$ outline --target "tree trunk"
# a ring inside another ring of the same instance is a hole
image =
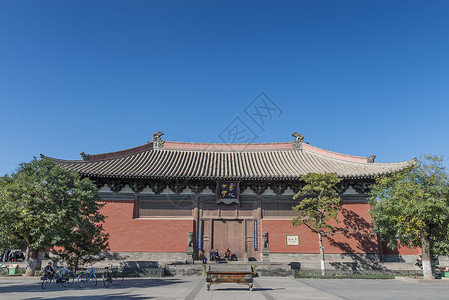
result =
[[[27,252],[30,253],[30,256],[28,260],[28,263],[26,271],[25,276],[34,276],[35,274],[35,270],[39,252],[38,250],[31,250],[30,251],[29,246],[27,246]]]
[[[422,244],[422,259],[423,275],[424,279],[433,279],[432,272],[431,262],[430,247],[430,239],[427,233],[423,233],[421,238]]]
[[[319,244],[320,252],[320,256],[321,272],[324,277],[326,273],[325,265],[324,250],[324,248],[322,244],[322,236],[321,232],[318,232]]]
[[[28,246],[27,245],[25,256],[25,260],[28,261],[29,261],[30,255],[30,250]]]
[[[75,265],[74,270],[75,268],[74,272],[76,273],[78,271],[79,261],[79,257],[77,254],[77,257],[75,261]]]

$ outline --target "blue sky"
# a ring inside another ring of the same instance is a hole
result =
[[[364,156],[377,154],[376,162],[394,162],[407,160],[428,153],[449,155],[449,99],[449,1],[76,1],[12,1],[0,0],[0,138],[0,175],[14,171],[18,164],[40,154],[65,159],[80,159],[80,151],[92,154],[120,150],[144,144],[156,131],[163,130],[166,141],[223,142],[223,132],[240,122],[253,132],[254,142],[278,142],[292,140],[291,133],[298,130],[311,145],[342,153]],[[259,92],[264,92],[279,110],[266,112],[263,127],[244,112],[257,107]]]

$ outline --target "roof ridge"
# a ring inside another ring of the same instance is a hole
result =
[[[307,149],[303,149],[303,151],[307,152],[313,155],[315,155],[329,159],[348,163],[355,164],[373,166],[379,165],[377,166],[383,166],[402,165],[408,163],[413,163],[414,159],[398,162],[388,163],[371,163],[367,162],[346,160],[341,158],[336,157],[328,156],[324,154],[312,151]],[[349,155],[347,156],[351,156],[364,159],[366,160],[366,157],[365,157]],[[336,154],[345,155],[337,152],[327,151],[329,152],[336,153]],[[320,149],[326,151],[328,150]]]
[[[312,153],[319,154],[326,157],[339,159],[336,157],[341,157],[340,159],[344,161],[358,162],[363,163],[367,163],[367,157],[360,156],[342,153],[325,149],[310,145],[311,144],[304,144],[303,146],[303,150],[306,150]],[[348,159],[343,159],[345,158],[350,158]]]

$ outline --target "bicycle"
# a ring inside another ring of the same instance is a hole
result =
[[[44,289],[50,284],[50,282],[54,280],[54,278],[55,272],[51,272],[51,273],[44,275],[41,278],[42,282],[41,283],[41,288]]]
[[[65,267],[61,268],[60,268],[58,272],[60,279],[61,283],[64,287],[68,287],[74,282],[75,276],[74,272]]]
[[[69,287],[73,282],[75,277],[73,271],[68,269],[69,268],[60,267],[62,268],[57,268],[52,272],[41,277],[42,281],[41,284],[41,288],[44,289],[53,281],[56,285],[61,285],[65,287]]]
[[[53,281],[56,285],[58,285],[62,283],[62,280],[58,269],[54,268],[56,269],[54,271],[43,276],[40,278],[42,279],[41,288],[44,289]]]
[[[97,286],[97,278],[94,272],[95,270],[93,266],[91,264],[91,268],[89,268],[88,273],[84,272],[83,272],[79,275],[77,279],[78,281],[78,285],[80,288],[84,288],[91,280],[93,282],[94,286]]]
[[[108,264],[108,267],[105,267],[105,271],[103,273],[103,283],[106,288],[109,288],[111,285],[116,286],[120,285],[123,282],[124,278],[124,273],[118,271],[118,268],[114,268],[112,264]]]

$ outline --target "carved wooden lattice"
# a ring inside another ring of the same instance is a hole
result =
[[[263,206],[263,216],[267,217],[270,216],[297,216],[298,212],[292,209],[293,206],[297,205],[297,202],[292,201],[290,202],[268,203],[264,203]]]
[[[190,201],[187,198],[186,201],[178,200],[177,202],[173,202],[168,200],[157,201],[151,200],[139,200],[139,217],[176,217],[185,216],[192,217],[192,206]]]

